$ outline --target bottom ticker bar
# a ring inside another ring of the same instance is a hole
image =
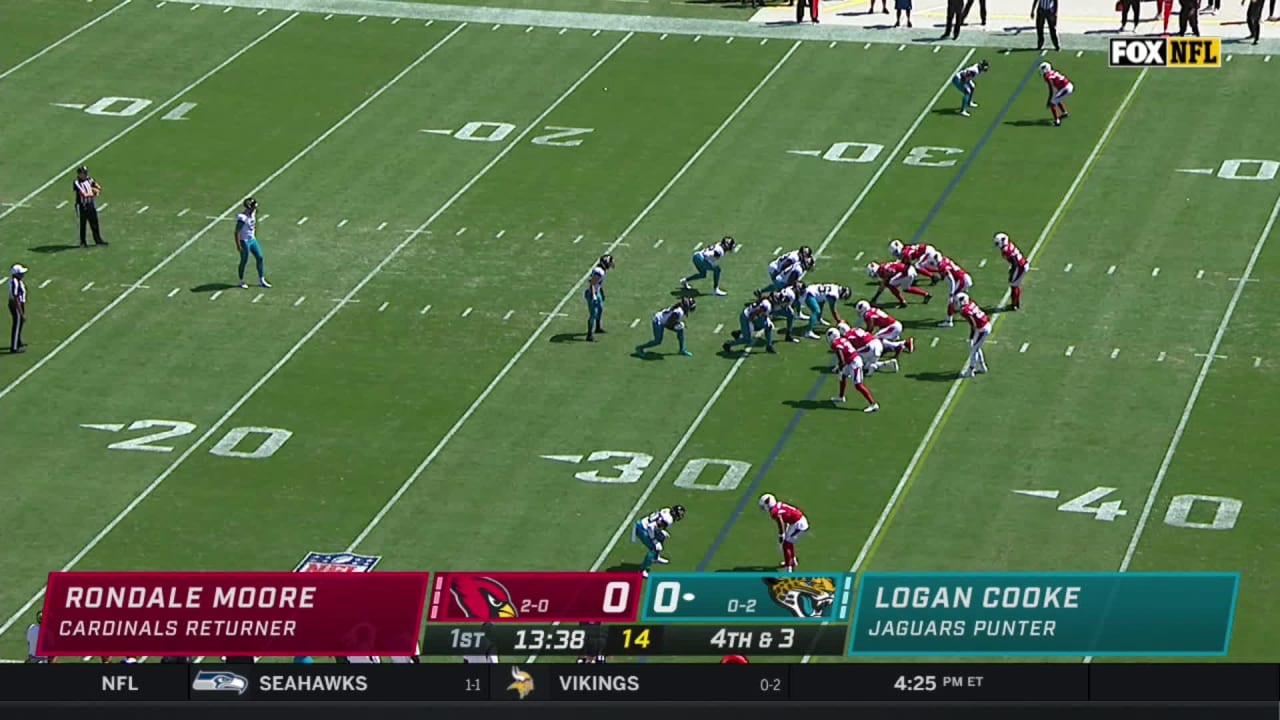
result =
[[[627,665],[521,665],[492,665],[491,686],[494,699],[561,701],[665,701],[669,702],[786,700],[791,697],[787,665],[701,665],[696,672],[690,672],[690,666],[669,664]]]

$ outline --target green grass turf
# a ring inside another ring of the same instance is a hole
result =
[[[1,523],[10,528],[0,620],[18,611],[53,569],[209,570],[290,568],[305,551],[347,548],[384,556],[386,570],[633,568],[637,546],[612,541],[656,479],[642,510],[678,502],[690,508],[671,545],[672,570],[755,568],[776,563],[773,529],[752,505],[735,520],[743,495],[771,491],[808,509],[815,528],[799,549],[804,570],[844,571],[868,548],[862,570],[1118,570],[1211,342],[1274,203],[1277,185],[1174,172],[1268,154],[1258,88],[1275,70],[1259,56],[1243,56],[1217,72],[1150,72],[1035,259],[1022,313],[1001,318],[988,354],[992,372],[957,391],[912,472],[906,472],[965,358],[964,329],[938,330],[943,301],[896,311],[921,348],[894,374],[869,381],[884,409],[875,417],[822,402],[836,390],[820,343],[779,344],[779,355],[722,356],[718,350],[777,247],[828,244],[812,277],[869,292],[861,266],[885,255],[886,240],[918,231],[975,275],[974,298],[993,306],[1004,293],[1004,265],[989,241],[1001,229],[1030,251],[1137,78],[1092,53],[1058,61],[1080,89],[1063,128],[1044,127],[1043,85],[1022,82],[1037,59],[1032,53],[994,54],[972,118],[954,116],[955,92],[929,104],[967,49],[745,40],[467,25],[423,59],[457,25],[301,14],[181,96],[175,95],[290,15],[134,2],[0,81],[0,108],[25,141],[9,145],[0,202],[14,202],[57,180],[0,220],[4,256],[31,265],[31,351],[0,362],[0,423],[4,424]],[[1275,574],[1266,551],[1274,494],[1260,478],[1274,461],[1265,418],[1277,398],[1274,324],[1265,316],[1275,251],[1265,249],[1244,290],[1128,567],[1135,570],[1241,570],[1245,575],[1231,660],[1273,660]],[[628,355],[689,269],[691,250],[730,232],[744,248],[725,262],[726,299],[703,294],[688,329],[693,359],[674,356],[674,337],[649,360]],[[260,232],[274,290],[236,290],[230,223],[215,218],[252,190],[262,203]],[[105,187],[107,251],[61,251],[75,243],[65,169],[107,141],[88,161]],[[5,47],[0,73],[89,20],[51,2],[4,15],[28,30],[21,51]],[[1169,499],[1184,494],[1227,496],[1244,502],[1236,527],[1216,532],[1167,526]],[[584,344],[580,277],[609,246],[619,261],[608,282],[607,335]],[[104,94],[197,104],[182,121],[95,116],[49,103],[91,103]],[[151,419],[194,423],[162,453],[106,449],[143,431],[103,432],[78,426]],[[285,428],[293,435],[270,459],[236,459],[208,452],[235,427]],[[675,486],[687,462],[701,457],[749,463],[745,480],[724,492]],[[1113,487],[1127,514],[1108,522],[1054,508],[1097,486]],[[571,465],[539,456],[642,453],[642,474],[623,483],[583,482],[575,472],[614,478],[620,459]],[[787,151],[824,151],[837,141],[883,145],[874,162],[833,162]],[[472,121],[511,125],[495,143],[447,136]],[[1168,121],[1189,95],[1212,98],[1177,128]],[[112,65],[111,82],[74,73],[85,57]],[[0,656],[20,657],[22,620],[0,639]],[[943,158],[938,148],[958,148],[949,167],[907,164],[904,157]],[[1015,489],[1060,489],[1057,502],[1012,494]],[[872,531],[899,483],[906,487],[879,533]],[[568,148],[537,139],[577,127]],[[92,320],[91,326],[40,367],[57,345]],[[126,286],[173,257],[119,303]]]

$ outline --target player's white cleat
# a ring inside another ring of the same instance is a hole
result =
[[[810,319],[808,315],[801,313],[797,315],[797,319],[798,319],[802,321],[807,321]]]
[[[643,570],[642,569],[641,574],[643,578],[648,578],[649,576],[649,571],[647,570]]]
[[[988,372],[988,367],[984,364],[976,368],[975,372],[979,374],[984,374]]]
[[[962,110],[959,114],[960,116],[965,117],[970,117],[970,113],[967,111]]]
[[[728,293],[718,288],[717,288],[715,289],[714,290],[714,295],[719,296],[726,296]]]
[[[959,374],[959,377],[963,379],[972,378],[973,376],[973,371],[970,369],[966,369]]]
[[[680,286],[682,290],[687,290],[685,291],[691,290],[691,286],[689,284],[686,280],[682,279],[680,282]]]
[[[976,102],[970,102],[969,105],[969,107],[973,108],[977,108],[978,106]]]
[[[818,340],[822,338],[815,333],[811,331],[806,333],[804,337],[809,339]]]
[[[261,287],[266,288],[271,288],[272,286],[264,277],[262,280],[261,278],[259,283]]]
[[[836,403],[846,403],[846,398],[842,396],[839,396],[831,398],[831,402]]]
[[[894,359],[877,363],[881,369],[891,370],[892,372],[897,373],[899,369],[898,360]]]
[[[241,280],[237,286],[241,289],[247,289],[248,286],[246,282],[242,281]]]
[[[876,413],[879,409],[879,404],[872,404],[863,410],[864,413]]]
[[[830,323],[824,319],[819,319],[819,323],[824,327],[830,327]]]
[[[670,560],[664,557],[659,556],[655,562],[662,565],[669,564]]]
[[[944,328],[949,328],[953,327],[953,321],[949,319],[938,323],[937,327]]]

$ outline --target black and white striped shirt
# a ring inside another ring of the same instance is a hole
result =
[[[1057,0],[1035,0],[1035,7],[1042,11],[1049,12],[1056,10]]]
[[[73,187],[75,191],[77,207],[82,208],[95,208],[95,199],[93,196],[94,179],[88,175],[84,180],[79,179],[73,180]]]
[[[12,304],[25,304],[27,298],[27,294],[25,284],[21,278],[14,276],[10,278],[9,289],[9,302]]]

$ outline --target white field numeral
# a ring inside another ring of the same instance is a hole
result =
[[[545,129],[553,132],[535,137],[530,141],[535,145],[558,147],[576,147],[582,144],[581,136],[594,132],[593,128],[582,128],[555,126],[546,126]]]
[[[833,162],[856,163],[872,163],[884,149],[884,145],[860,142],[837,142],[830,146],[822,156],[822,159]],[[857,148],[857,154],[850,153]]]
[[[84,112],[92,115],[118,117],[133,117],[151,105],[152,101],[148,99],[127,97],[109,96],[100,99],[85,108]]]
[[[941,159],[941,157],[963,155],[965,151],[959,148],[930,146],[914,147],[904,158],[903,164],[911,166],[928,167],[953,167],[956,163],[956,159]]]
[[[1280,162],[1269,160],[1230,159],[1223,161],[1217,173],[1217,178],[1235,180],[1266,181],[1275,179],[1280,169]]]
[[[675,481],[675,486],[687,489],[710,491],[732,491],[737,489],[742,481],[746,477],[751,465],[742,461],[719,459],[693,459],[687,463]],[[706,468],[711,465],[716,465],[724,467],[724,471],[717,484],[699,484],[698,482]]]
[[[624,451],[597,451],[590,454],[584,461],[589,462],[597,462],[613,459],[626,459],[627,462],[609,466],[619,471],[618,476],[602,476],[598,470],[582,471],[575,474],[575,478],[587,482],[610,484],[629,484],[638,482],[644,471],[652,462],[654,458],[648,454]]]
[[[1117,500],[1105,502],[1094,507],[1094,503],[1116,492],[1118,488],[1108,487],[1097,487],[1060,505],[1057,509],[1062,512],[1069,512],[1093,515],[1096,520],[1111,522],[1118,517],[1127,515],[1127,511],[1121,509],[1121,501]]]
[[[466,141],[479,142],[500,142],[508,138],[517,128],[516,124],[488,121],[470,121],[451,134],[453,138]],[[585,128],[561,126],[546,126],[542,129],[548,131],[531,139],[531,144],[552,147],[577,147],[583,144],[583,136],[594,132],[594,128]]]
[[[517,127],[513,124],[501,122],[473,121],[465,124],[454,133],[453,137],[460,140],[486,142],[500,142],[510,135]]]
[[[875,162],[885,149],[883,145],[865,142],[835,142],[822,154],[821,159],[831,162],[864,164]],[[911,166],[940,168],[953,167],[957,161],[955,156],[963,155],[965,151],[959,148],[935,146],[922,146],[912,148],[903,158],[902,163]]]
[[[285,443],[292,436],[292,432],[284,429],[263,427],[237,427],[231,429],[209,450],[210,454],[222,457],[252,459],[264,459],[273,456]],[[196,424],[185,421],[154,419],[133,421],[125,430],[143,430],[162,427],[166,429],[139,437],[109,444],[108,449],[167,453],[175,451],[173,446],[156,444],[162,441],[192,434],[197,428]],[[258,444],[250,450],[237,449],[249,436],[261,436]]]
[[[1242,500],[1225,497],[1187,494],[1176,496],[1172,498],[1164,519],[1166,524],[1174,527],[1207,530],[1230,530],[1234,528],[1242,509]],[[1197,502],[1217,506],[1211,522],[1192,522],[1188,519]]]

